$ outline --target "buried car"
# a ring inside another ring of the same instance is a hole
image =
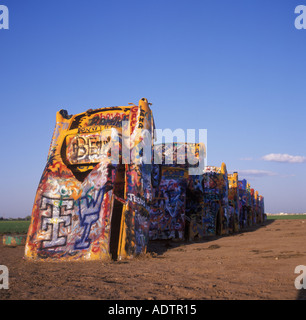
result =
[[[143,151],[152,150],[154,123],[152,112],[147,99],[142,98],[137,105],[92,109],[80,114],[70,116],[64,109],[56,113],[56,123],[45,168],[39,183],[33,207],[31,222],[28,232],[25,250],[25,259],[64,260],[98,260],[127,258],[146,252],[149,233],[149,205],[152,196],[151,177],[151,155]]]
[[[205,154],[205,148],[204,144],[198,143],[190,143],[177,142],[173,143],[165,143],[154,145],[154,170],[159,178],[155,179],[158,182],[154,185],[154,189],[150,217],[150,239],[154,240],[161,239],[173,239],[182,240],[189,237],[190,227],[189,229],[191,219],[190,215],[194,216],[197,212],[191,208],[190,186],[193,182],[192,178],[200,176],[199,174],[195,175],[192,173],[199,173],[196,171],[201,171],[201,166],[204,160]],[[198,206],[197,201],[194,206]]]
[[[205,226],[205,230],[204,234],[208,236],[220,235],[224,235],[229,233],[229,211],[228,194],[229,190],[228,177],[227,169],[225,163],[221,163],[221,167],[209,166],[206,167],[204,173],[204,196],[205,208],[204,206],[205,214],[205,220],[204,218]]]

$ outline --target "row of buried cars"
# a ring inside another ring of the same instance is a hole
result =
[[[264,204],[263,197],[258,195],[245,180],[238,180],[238,173],[228,174],[224,163],[219,167],[204,167],[200,170],[191,171],[199,166],[202,145],[185,143],[155,144],[154,131],[155,126],[152,111],[146,98],[142,98],[137,105],[119,106],[94,109],[75,115],[70,115],[64,110],[57,111],[55,127],[50,145],[46,164],[39,182],[33,205],[31,220],[25,247],[25,256],[26,260],[65,261],[122,259],[129,258],[145,253],[149,242],[161,239],[192,240],[210,236],[230,234],[263,221],[264,213]],[[190,164],[186,155],[192,153],[198,161]],[[170,157],[172,161],[166,161]]]
[[[261,224],[265,219],[264,206],[264,197],[254,190],[245,179],[239,180],[238,172],[228,173],[224,162],[220,167],[206,166],[201,174],[189,174],[189,165],[187,160],[184,164],[178,164],[177,155],[178,149],[183,148],[184,150],[193,149],[190,153],[198,153],[199,144],[171,143],[153,147],[163,149],[163,155],[173,157],[173,164],[166,164],[164,160],[157,171],[160,172],[160,179],[154,193],[150,214],[150,239],[171,239],[190,240],[201,239],[212,236],[233,234],[248,227]]]

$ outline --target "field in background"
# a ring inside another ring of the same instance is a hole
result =
[[[18,220],[19,221],[12,220],[14,221],[0,221],[0,234],[11,233],[27,233],[30,223],[30,221]]]
[[[30,223],[30,221],[22,220],[16,220],[8,221],[4,220],[6,221],[0,221],[0,234],[11,233],[27,233]],[[267,219],[269,220],[273,220],[296,219],[306,219],[306,215],[300,214],[294,214],[280,215],[274,214],[276,215],[267,215]]]
[[[306,219],[306,215],[300,214],[294,214],[282,215],[278,215],[274,214],[276,215],[268,215],[267,218],[269,220],[278,220],[283,219],[281,220],[288,219]]]

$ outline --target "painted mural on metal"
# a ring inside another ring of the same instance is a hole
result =
[[[31,224],[28,233],[25,251],[25,259],[90,260],[102,260],[112,258],[123,258],[146,252],[149,235],[149,208],[152,197],[151,176],[151,164],[144,163],[141,150],[145,141],[152,148],[153,141],[144,139],[144,133],[153,134],[154,124],[152,113],[145,98],[139,101],[138,106],[104,108],[91,110],[81,114],[70,116],[63,109],[57,113],[56,124],[48,155],[48,159],[38,187],[33,207]],[[133,151],[136,155],[131,162],[124,161],[121,151],[123,147],[128,150],[128,158]],[[130,135],[126,138],[123,134],[122,127],[127,120]]]
[[[238,173],[228,174],[225,162],[219,167],[212,166],[200,167],[201,157],[206,154],[205,146],[195,143],[165,143],[154,145],[154,119],[147,99],[142,98],[137,105],[91,109],[76,115],[70,115],[63,109],[56,114],[56,123],[48,154],[47,162],[39,183],[33,206],[31,222],[26,241],[25,258],[29,260],[58,260],[62,261],[123,259],[132,257],[146,252],[149,241],[168,239],[187,240],[203,239],[207,237],[234,233],[264,221],[264,197],[251,187],[248,181],[238,179]]]
[[[204,146],[198,143],[162,143],[154,146],[154,155],[159,158],[157,162],[161,164],[161,168],[162,174],[159,185],[156,189],[151,210],[151,218],[150,237],[153,239],[167,239],[171,238],[182,239],[186,238],[191,239],[199,237],[203,237],[203,198],[202,175],[190,175],[189,168],[198,168],[200,161],[201,147],[205,154]],[[169,214],[170,211],[166,209],[168,205],[174,207],[173,214]]]
[[[183,168],[172,167],[168,166],[162,166],[161,171],[161,178],[159,186],[156,190],[152,204],[150,214],[150,239],[154,240],[159,239],[184,239],[185,221],[186,188],[187,174],[187,170]]]
[[[187,240],[191,240],[200,239],[204,238],[205,234],[204,197],[204,184],[203,175],[189,175],[188,179],[187,188],[186,214],[187,223],[185,228],[187,228],[186,233]]]
[[[228,234],[229,217],[228,190],[228,176],[226,166],[223,162],[221,167],[216,167],[210,166],[205,168],[204,175],[204,191],[205,213],[205,217],[206,227],[205,234],[209,236],[212,235],[221,235]]]
[[[239,201],[238,179],[238,172],[234,172],[233,174],[228,174],[229,191],[228,195],[229,205],[229,230],[231,233],[238,232],[240,228],[239,221],[240,204]]]

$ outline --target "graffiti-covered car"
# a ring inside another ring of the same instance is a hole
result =
[[[229,190],[228,196],[229,206],[229,230],[232,234],[239,231],[239,210],[240,212],[239,204],[239,200],[238,179],[238,172],[235,172],[231,174],[228,174]]]
[[[238,180],[238,185],[239,205],[239,221],[240,229],[242,229],[246,227],[247,225],[247,215],[248,217],[247,208],[247,193],[246,188],[247,182],[244,178],[243,180]]]
[[[256,205],[255,192],[254,188],[250,188],[251,204],[250,209],[251,207],[251,221],[250,225],[255,225],[256,223]]]
[[[152,112],[147,99],[142,98],[137,105],[92,109],[80,114],[70,115],[64,110],[57,112],[55,128],[50,146],[46,165],[39,183],[33,207],[31,223],[28,232],[25,251],[25,259],[91,260],[118,259],[132,257],[146,251],[149,234],[149,208],[152,197],[151,170],[151,154],[144,150],[152,150],[154,123]]]
[[[187,183],[187,192],[186,197],[187,195],[186,206],[186,236],[187,240],[201,239],[205,237],[205,226],[204,195],[204,185],[203,174],[199,175],[189,175]]]
[[[154,169],[153,171],[160,174],[159,182],[154,189],[153,198],[150,215],[151,219],[150,232],[150,239],[154,240],[157,239],[194,239],[199,233],[203,234],[201,225],[202,225],[203,208],[202,174],[201,165],[202,157],[205,157],[205,146],[200,143],[165,143],[154,145]]]
[[[177,239],[184,240],[185,224],[186,187],[187,175],[187,170],[183,168],[167,166],[161,166],[161,177],[159,186],[155,191],[150,212],[150,240],[165,239]]]
[[[209,166],[205,168],[203,177],[204,181],[204,204],[205,216],[204,220],[205,226],[205,235],[210,236],[219,235],[223,235],[228,234],[229,216],[228,191],[229,190],[228,183],[228,176],[226,167],[225,163],[222,163],[221,167]]]
[[[265,213],[264,198],[262,195],[259,195],[259,205],[260,211],[261,223],[265,221]]]
[[[252,219],[253,213],[253,204],[251,191],[251,187],[249,183],[246,179],[241,179],[243,180],[238,180],[239,200],[239,205],[240,211],[239,215],[240,219],[240,228],[242,228],[249,227],[253,225]]]
[[[256,224],[261,224],[263,222],[264,208],[264,200],[262,196],[261,195],[260,196],[258,191],[256,191],[255,194],[255,204],[256,220]]]

